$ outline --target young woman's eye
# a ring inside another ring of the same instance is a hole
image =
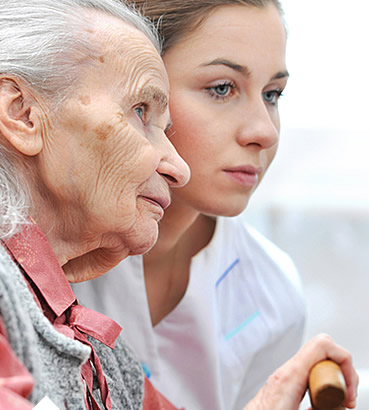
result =
[[[224,100],[232,95],[233,91],[234,93],[235,85],[231,82],[226,82],[210,87],[206,88],[206,90],[209,94],[212,97],[218,100]]]
[[[263,97],[265,102],[269,104],[276,105],[277,105],[279,98],[283,95],[281,90],[271,90],[263,93]]]

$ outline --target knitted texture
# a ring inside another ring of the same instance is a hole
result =
[[[54,328],[39,308],[29,290],[22,273],[2,246],[0,246],[0,313],[8,334],[9,343],[17,356],[33,376],[35,385],[29,400],[36,405],[43,397],[47,396],[61,409],[77,410],[85,408],[83,383],[81,377],[81,366],[90,357],[90,348],[78,341],[73,340],[58,332]],[[94,339],[90,338],[96,353],[99,357],[108,383],[113,409],[122,410],[138,410],[142,409],[144,389],[144,376],[140,365],[129,348],[118,341],[114,350],[113,350]],[[94,397],[101,404],[99,397],[99,391],[96,386]]]

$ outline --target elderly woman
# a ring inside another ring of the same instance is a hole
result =
[[[47,396],[61,409],[167,409],[174,408],[145,380],[140,364],[127,346],[115,341],[120,331],[117,323],[78,304],[68,282],[85,281],[103,274],[128,255],[142,253],[150,249],[157,239],[159,222],[170,201],[169,188],[183,186],[189,180],[189,170],[166,138],[165,131],[170,124],[168,108],[168,79],[161,59],[156,36],[142,19],[116,0],[1,0],[0,5],[0,352],[0,409],[29,409]],[[329,357],[341,364],[348,386],[348,400],[353,403],[357,382],[350,355],[327,338],[319,338],[312,341],[274,375],[250,404],[250,409],[294,409],[306,385],[307,375],[313,363]]]
[[[158,234],[158,223],[170,201],[169,187],[182,186],[189,178],[189,169],[173,148],[164,132],[170,122],[168,107],[168,79],[160,56],[157,38],[143,19],[120,3],[112,0],[1,0],[0,7],[0,318],[0,408],[13,409],[14,396],[28,397],[34,405],[47,396],[61,409],[104,408],[128,409],[141,408],[144,394],[144,377],[140,366],[126,347],[118,345],[113,351],[114,342],[120,331],[119,326],[105,317],[83,308],[78,304],[67,280],[74,281],[88,280],[104,273],[129,254],[145,252],[153,246]],[[153,408],[158,396],[149,388],[146,404]]]

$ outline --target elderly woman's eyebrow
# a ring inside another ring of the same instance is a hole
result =
[[[142,102],[147,103],[153,103],[158,106],[159,109],[162,114],[167,108],[168,106],[168,97],[160,88],[153,86],[148,86],[143,88],[142,88],[135,97],[136,100],[142,100]]]
[[[170,127],[171,128],[173,124],[172,118],[170,118],[168,122],[164,131],[166,132],[169,131]]]

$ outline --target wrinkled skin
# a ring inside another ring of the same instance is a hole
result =
[[[317,363],[326,359],[330,359],[340,365],[347,387],[347,395],[345,403],[345,407],[350,408],[354,408],[356,404],[358,381],[358,376],[352,364],[352,358],[349,352],[334,343],[330,337],[326,335],[319,335],[312,339],[301,348],[300,351],[270,376],[267,382],[252,401],[246,406],[244,410],[298,410],[300,402],[306,391],[310,369]]]
[[[158,236],[158,223],[170,201],[169,187],[181,186],[189,180],[189,168],[178,155],[164,133],[170,121],[168,105],[169,84],[162,60],[151,43],[142,33],[117,19],[101,15],[94,15],[95,31],[90,33],[91,39],[101,50],[101,56],[93,61],[88,56],[81,64],[80,77],[67,97],[53,113],[47,111],[47,105],[30,109],[38,140],[42,140],[38,154],[27,158],[31,172],[30,181],[33,200],[32,216],[45,233],[69,280],[73,282],[91,279],[108,271],[127,255],[145,252],[153,246]]]

